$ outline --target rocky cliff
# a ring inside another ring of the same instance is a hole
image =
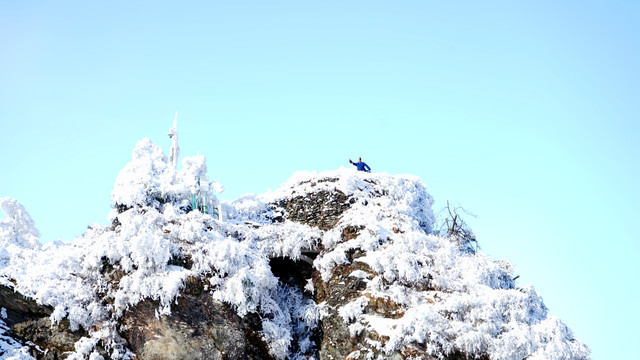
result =
[[[433,200],[417,177],[359,173],[347,168],[323,173],[297,173],[276,191],[221,204],[224,217],[192,211],[183,182],[189,175],[207,171],[203,161],[187,160],[183,173],[172,172],[160,148],[144,140],[135,149],[133,159],[116,183],[111,225],[93,226],[85,235],[69,243],[40,245],[24,240],[32,223],[27,213],[12,211],[2,223],[0,263],[0,357],[16,359],[479,359],[589,359],[589,351],[558,318],[549,317],[543,301],[531,286],[516,286],[509,262],[492,260],[483,254],[470,251],[453,238],[438,235],[434,230]]]

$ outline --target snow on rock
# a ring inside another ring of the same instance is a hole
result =
[[[39,242],[40,234],[36,228],[34,222],[31,217],[22,205],[14,199],[6,197],[0,199],[0,209],[5,213],[5,219],[0,219],[0,269],[5,266],[9,265],[13,258],[23,258],[38,250],[42,246]],[[0,285],[2,283],[0,278]]]
[[[14,199],[6,197],[0,199],[0,208],[5,213],[6,219],[0,219],[0,244],[2,249],[6,249],[11,246],[15,246],[21,248],[37,249],[41,246],[39,242],[40,235],[39,231],[35,228],[35,224],[31,217],[22,205]]]
[[[10,360],[33,360],[34,358],[29,353],[29,349],[27,346],[23,346],[20,342],[5,334],[9,329],[7,325],[0,316],[0,358]]]
[[[370,174],[344,168],[329,172],[297,172],[276,191],[248,196],[222,204],[228,221],[223,222],[189,208],[195,179],[207,174],[205,157],[186,158],[179,172],[169,165],[162,149],[146,138],[137,144],[130,163],[119,173],[112,194],[112,226],[94,226],[73,242],[38,245],[38,234],[28,213],[12,199],[1,199],[0,204],[8,217],[1,224],[0,283],[53,309],[52,322],[69,321],[70,329],[85,331],[70,358],[115,359],[145,358],[127,347],[129,329],[123,324],[129,311],[139,306],[155,306],[154,317],[187,316],[185,299],[207,297],[214,308],[225,303],[257,331],[258,342],[232,350],[239,354],[264,345],[266,358],[324,358],[382,359],[394,356],[402,358],[435,358],[546,359],[589,359],[589,351],[558,318],[548,317],[546,305],[532,287],[517,287],[508,261],[494,261],[484,254],[467,252],[448,238],[437,236],[431,197],[420,179],[410,175]],[[271,259],[288,259],[296,266],[308,266],[314,275],[300,280],[302,287],[274,275]],[[3,335],[7,326],[0,322],[0,353],[21,354],[26,347]],[[207,184],[212,199],[215,184]],[[181,327],[189,322],[176,318]],[[244,323],[236,321],[238,330]]]
[[[198,184],[199,180],[207,174],[206,160],[205,156],[185,157],[182,162],[183,168],[178,171],[168,161],[161,147],[155,144],[150,139],[146,138],[137,143],[132,154],[132,160],[122,169],[117,178],[111,196],[113,206],[129,208],[136,206],[149,206],[158,209],[168,204],[178,208],[187,209],[191,204],[192,194],[196,185],[205,187],[208,197],[215,202],[214,191],[222,192],[225,188],[215,181],[205,184]]]
[[[147,138],[145,138],[137,143],[132,155],[132,161],[123,168],[116,180],[111,196],[113,204],[119,204],[131,207],[138,204],[145,205],[159,205],[157,201],[169,195],[172,191],[171,187],[175,173],[167,164],[167,159],[163,152],[162,148],[157,145]]]

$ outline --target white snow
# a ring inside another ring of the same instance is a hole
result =
[[[175,171],[160,148],[147,138],[136,144],[131,161],[118,175],[111,197],[114,208],[109,218],[122,224],[117,227],[94,225],[84,235],[69,243],[58,242],[40,246],[34,223],[22,206],[13,199],[0,198],[0,205],[8,217],[0,223],[0,283],[53,308],[52,321],[68,318],[73,328],[89,329],[89,335],[78,342],[72,358],[101,359],[95,350],[97,341],[104,341],[114,359],[134,358],[117,331],[117,320],[127,309],[145,299],[159,300],[158,316],[167,315],[189,276],[207,278],[212,298],[233,305],[240,316],[257,311],[262,319],[262,335],[275,358],[298,358],[313,345],[311,334],[327,311],[324,304],[317,304],[302,295],[298,289],[281,284],[271,271],[268,260],[274,256],[299,259],[303,249],[317,249],[321,242],[324,249],[313,262],[324,280],[329,279],[334,266],[348,263],[347,250],[359,248],[367,255],[356,260],[370,266],[372,273],[356,270],[349,275],[361,279],[368,285],[362,295],[344,306],[336,309],[354,336],[366,329],[384,336],[389,340],[375,343],[375,348],[388,353],[411,343],[423,344],[434,355],[458,350],[472,354],[488,353],[492,359],[589,359],[589,351],[559,319],[549,316],[541,298],[532,287],[515,287],[511,265],[506,261],[493,261],[484,253],[469,254],[448,239],[436,235],[431,197],[420,179],[411,175],[369,174],[345,168],[321,173],[299,171],[277,190],[260,195],[249,195],[222,205],[228,221],[222,222],[197,211],[187,212],[196,178],[207,174],[206,159],[202,156],[183,159],[183,169]],[[324,191],[342,191],[352,202],[333,229],[326,231],[289,221],[273,223],[274,208],[268,205],[283,199]],[[399,319],[389,319],[363,312],[370,298],[385,298],[398,304],[404,313]],[[7,326],[0,321],[0,353],[21,357],[26,348],[4,335]],[[122,271],[124,275],[115,287],[100,273],[105,263]],[[190,270],[169,264],[169,259],[188,254],[193,264]],[[362,228],[357,238],[344,241],[340,235],[348,225]],[[206,185],[210,198],[215,201],[214,190],[220,187],[214,182]],[[294,337],[299,346],[291,347]],[[113,300],[103,303],[102,296]]]
[[[199,180],[207,176],[206,156],[185,157],[182,162],[183,168],[177,171],[173,165],[169,163],[161,147],[155,144],[150,139],[146,138],[137,143],[132,155],[132,160],[122,169],[117,178],[111,196],[112,204],[129,207],[138,206],[149,206],[159,209],[164,206],[170,205],[179,208],[184,208],[192,204],[192,196],[196,187],[204,189],[210,201],[209,207],[213,208],[217,203],[214,193],[223,191],[224,187],[215,181],[204,184],[197,184]]]
[[[0,199],[0,209],[5,213],[5,219],[0,218],[0,268],[9,265],[11,261],[18,261],[19,258],[29,257],[33,252],[38,250],[42,246],[39,242],[40,235],[39,231],[35,228],[34,222],[31,217],[25,209],[19,202],[11,198],[5,197]],[[2,280],[0,278],[0,285]]]
[[[35,360],[29,353],[29,348],[21,344],[16,340],[5,334],[9,329],[5,322],[2,320],[6,319],[6,310],[2,308],[4,316],[0,317],[0,359],[11,360]]]

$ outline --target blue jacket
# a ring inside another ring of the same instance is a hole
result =
[[[356,166],[358,171],[362,171],[369,172],[371,171],[371,168],[365,163],[361,161],[356,163],[357,162],[354,162],[350,161],[352,165]]]

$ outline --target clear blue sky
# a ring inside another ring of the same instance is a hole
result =
[[[475,2],[279,1],[207,2],[123,1],[4,1],[0,3],[0,196],[14,197],[25,205],[42,233],[42,242],[75,239],[92,223],[106,223],[112,186],[137,141],[146,136],[169,150],[167,133],[178,110],[181,155],[193,155],[198,151],[207,155],[210,175],[227,187],[221,199],[232,200],[248,192],[257,193],[276,188],[297,170],[328,170],[348,165],[347,160],[361,156],[375,171],[420,176],[436,200],[436,211],[450,201],[478,215],[468,219],[484,251],[494,258],[512,260],[521,285],[533,284],[553,314],[561,318],[593,351],[594,359],[627,358],[640,336],[637,325],[640,321],[640,246],[636,225],[640,216],[640,66],[640,9],[637,1],[489,1]]]

